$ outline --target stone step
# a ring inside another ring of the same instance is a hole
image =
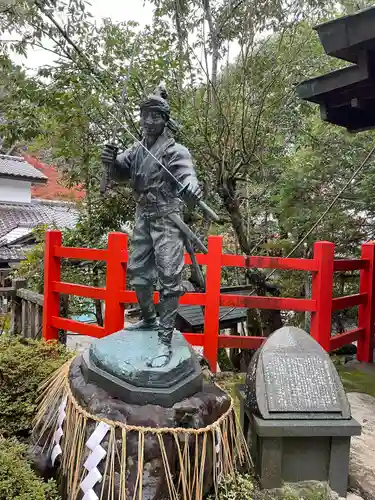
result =
[[[69,333],[67,336],[67,348],[78,353],[81,353],[90,347],[91,343],[96,340],[98,340],[96,338],[84,335],[75,334]]]

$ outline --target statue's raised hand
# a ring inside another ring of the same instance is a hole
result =
[[[101,154],[101,160],[103,164],[107,165],[111,165],[115,163],[117,157],[118,151],[118,147],[112,144],[106,144]]]

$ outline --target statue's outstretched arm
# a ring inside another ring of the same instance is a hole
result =
[[[120,183],[128,181],[130,177],[131,161],[132,148],[130,148],[117,155],[116,159],[113,163],[110,168],[110,178],[114,181]]]
[[[185,201],[192,204],[196,203],[202,198],[202,194],[197,177],[192,157],[187,148],[179,144],[176,144],[168,159],[168,166],[170,170],[176,178],[185,188],[181,194]]]
[[[117,146],[112,144],[106,144],[101,154],[101,160],[106,169],[103,174],[105,183],[106,185],[108,180],[112,180],[118,183],[126,182],[130,177],[130,173],[132,158],[133,147],[125,150],[125,151],[119,154]],[[105,191],[104,184],[102,190]]]

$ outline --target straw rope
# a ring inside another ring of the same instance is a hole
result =
[[[143,492],[143,471],[145,463],[145,435],[150,434],[155,435],[160,449],[160,455],[164,471],[166,486],[170,500],[203,500],[205,477],[211,467],[214,491],[217,492],[221,477],[235,474],[238,465],[251,464],[251,458],[240,426],[236,420],[233,398],[230,398],[229,409],[214,422],[206,427],[197,429],[191,428],[145,427],[132,425],[93,415],[81,406],[73,395],[68,376],[73,359],[66,363],[42,385],[38,411],[34,423],[34,436],[38,437],[37,441],[47,439],[42,448],[50,454],[53,444],[52,437],[56,429],[59,402],[66,398],[66,415],[63,425],[61,467],[66,483],[66,487],[69,500],[76,500],[80,493],[80,485],[88,474],[83,465],[88,451],[86,447],[89,422],[106,423],[110,428],[106,440],[106,456],[103,460],[102,469],[103,478],[98,495],[101,500],[142,500]],[[137,457],[130,457],[127,448],[128,432],[138,433],[138,443]],[[170,464],[165,440],[169,434],[173,440],[167,442],[176,452],[176,463]],[[136,474],[133,491],[129,492],[127,480],[132,464]],[[115,472],[120,473],[120,484],[115,495]],[[121,432],[116,435],[116,428]]]

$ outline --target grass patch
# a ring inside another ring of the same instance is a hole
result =
[[[346,392],[355,392],[364,393],[375,397],[375,376],[360,369],[352,367],[347,367],[344,365],[337,366],[338,371]]]
[[[246,374],[242,373],[231,373],[225,372],[227,373],[220,374],[216,379],[216,383],[227,393],[233,398],[234,402],[234,407],[238,417],[240,413],[240,402],[236,394],[235,388],[237,384],[243,384],[245,381]]]
[[[216,495],[208,496],[207,500],[273,500],[277,499],[282,500],[332,500],[334,497],[326,484],[315,481],[308,482],[304,482],[297,484],[289,484],[274,490],[260,490],[259,483],[251,474],[239,473],[234,476],[223,479],[219,486],[217,497]]]

